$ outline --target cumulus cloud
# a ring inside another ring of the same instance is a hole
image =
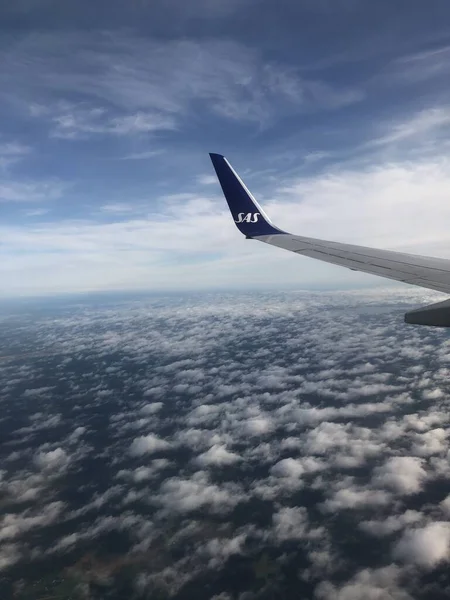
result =
[[[154,403],[149,403],[145,405],[141,408],[141,412],[146,415],[149,415],[154,414],[160,411],[163,406],[163,402],[152,402]]]
[[[290,487],[293,489],[301,486],[301,479],[304,474],[314,473],[326,468],[324,462],[311,457],[303,457],[298,459],[290,458],[283,459],[276,463],[271,469],[271,474],[279,479],[279,484],[285,487]]]
[[[246,429],[249,434],[254,436],[263,435],[269,432],[272,428],[272,424],[270,420],[266,417],[262,416],[263,417],[255,417],[248,420],[246,424]]]
[[[191,479],[173,478],[168,479],[162,483],[160,493],[157,499],[158,503],[162,506],[164,511],[173,511],[177,513],[188,513],[204,507],[209,508],[214,512],[222,513],[226,513],[243,498],[236,485],[232,485],[228,488],[211,483],[205,473],[201,471],[194,474]]]
[[[209,541],[203,549],[203,552],[210,556],[208,564],[212,568],[218,568],[222,567],[228,558],[233,555],[242,553],[244,548],[245,542],[247,537],[246,533],[242,533],[230,539],[221,539],[215,538]]]
[[[424,515],[418,511],[414,510],[408,510],[401,514],[391,515],[384,519],[374,519],[367,521],[360,522],[360,528],[374,536],[379,537],[383,537],[403,529],[409,525],[419,523],[424,519]]]
[[[20,515],[12,513],[4,516],[0,522],[0,541],[11,540],[22,535],[30,530],[34,528],[46,526],[57,520],[64,507],[63,502],[53,502],[41,508],[38,514],[33,515],[31,511],[26,511]]]
[[[403,580],[404,576],[399,568],[395,566],[391,566],[378,569],[365,569],[359,572],[347,583],[341,586],[334,585],[328,582],[322,582],[317,586],[315,595],[320,600],[359,600],[363,598],[367,598],[367,600],[381,600],[385,598],[389,598],[393,600],[412,600],[412,596],[404,589]]]
[[[292,539],[301,539],[304,537],[308,523],[308,517],[306,509],[302,507],[286,507],[281,509],[273,515],[273,528],[276,538],[280,541]]]
[[[206,466],[213,465],[219,466],[224,465],[230,465],[242,460],[240,456],[234,453],[227,450],[226,446],[217,444],[215,444],[206,452],[198,456],[197,460],[201,464]]]
[[[450,523],[446,522],[434,522],[424,527],[405,531],[402,537],[393,549],[393,555],[403,561],[427,568],[432,568],[441,562],[448,559],[450,536]]]
[[[360,489],[356,487],[349,486],[338,490],[333,496],[324,502],[323,507],[326,511],[333,512],[348,509],[352,509],[369,507],[384,506],[393,501],[391,495],[384,491],[365,488]]]
[[[70,458],[65,451],[65,450],[59,447],[54,450],[47,452],[39,452],[35,458],[35,463],[39,468],[43,470],[47,470],[52,472],[56,472],[63,469],[67,467],[70,461]]]
[[[132,456],[141,456],[145,454],[149,454],[168,449],[171,445],[166,441],[153,434],[148,434],[148,435],[135,438],[132,443],[130,447],[129,451]]]
[[[414,454],[420,456],[428,456],[443,453],[448,450],[448,432],[441,428],[436,428],[416,436],[416,439],[412,449]]]
[[[423,460],[417,457],[407,456],[402,456],[398,457],[393,457],[387,460],[385,464],[375,470],[375,481],[379,484],[395,490],[402,494],[413,494],[420,491],[426,478],[426,473]]]

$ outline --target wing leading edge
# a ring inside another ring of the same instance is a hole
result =
[[[301,255],[344,267],[401,282],[450,294],[450,260],[423,256],[323,240],[290,234],[276,227],[269,219],[225,157],[218,154],[210,154],[218,179],[236,225],[245,236]],[[450,327],[450,300],[407,312],[404,319],[407,323]]]

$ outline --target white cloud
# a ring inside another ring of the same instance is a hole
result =
[[[324,463],[312,457],[303,457],[299,459],[289,458],[283,459],[275,464],[271,469],[271,473],[277,477],[298,479],[305,473],[309,473],[318,471],[324,468]]]
[[[64,469],[68,466],[70,462],[70,458],[67,454],[64,449],[59,447],[54,450],[47,452],[39,452],[35,458],[35,463],[39,468],[43,470],[47,470],[51,472],[56,472]]]
[[[197,177],[197,182],[201,185],[216,185],[217,183],[217,178],[215,175],[209,174],[204,174]]]
[[[260,417],[255,417],[248,420],[245,426],[247,431],[251,435],[256,436],[263,435],[271,431],[273,425],[269,418],[262,416]]]
[[[426,478],[426,472],[423,466],[423,460],[417,457],[407,456],[401,456],[399,457],[393,457],[387,460],[384,465],[375,470],[375,481],[382,486],[386,486],[402,494],[413,494],[420,491]]]
[[[154,402],[152,403],[148,403],[141,408],[141,411],[143,414],[150,415],[154,414],[158,412],[162,409],[164,403],[160,402]]]
[[[416,435],[414,444],[412,450],[415,455],[427,457],[426,456],[443,453],[448,450],[448,432],[440,427],[426,432]]]
[[[175,116],[188,112],[192,104],[202,102],[206,110],[232,120],[266,121],[277,113],[293,113],[318,109],[333,109],[360,101],[364,95],[362,91],[334,86],[322,81],[302,78],[296,70],[286,65],[263,61],[256,51],[234,41],[206,40],[201,42],[192,40],[157,41],[138,36],[133,37],[122,34],[93,36],[88,33],[67,33],[63,35],[36,35],[10,47],[0,74],[9,75],[11,90],[20,89],[22,102],[28,96],[33,115],[41,119],[48,111],[48,98],[56,97],[70,108],[67,98],[74,92],[85,100],[97,103],[91,108],[80,107],[57,116],[57,131],[73,134],[108,130],[112,133],[127,133],[173,128]],[[109,119],[108,125],[99,125],[98,120],[110,106],[130,113]],[[45,78],[40,71],[41,64],[45,64]],[[84,54],[79,51],[80,47],[86,48]]]
[[[39,509],[38,514],[34,514],[30,511],[26,511],[21,514],[6,514],[0,521],[0,540],[3,544],[7,540],[11,540],[18,537],[32,529],[49,525],[55,522],[59,517],[64,507],[63,502],[54,502]]]
[[[406,562],[411,563],[428,568],[433,568],[440,562],[448,559],[450,536],[450,524],[447,522],[435,522],[421,528],[406,531],[394,549],[394,557],[399,558]]]
[[[27,202],[46,202],[59,199],[63,196],[64,192],[67,188],[67,184],[56,180],[42,181],[25,181],[5,180],[0,185],[0,202],[19,202],[23,203]]]
[[[385,506],[392,502],[392,498],[390,494],[380,490],[368,489],[353,487],[344,488],[340,489],[330,498],[324,502],[323,507],[326,511],[333,512],[348,509],[355,509],[368,507]]]
[[[375,519],[361,522],[360,528],[376,537],[383,537],[391,534],[405,528],[408,525],[419,523],[423,518],[422,513],[414,510],[408,510],[401,514],[390,515],[384,519],[380,520]]]
[[[118,117],[109,118],[104,109],[88,109],[63,102],[47,112],[53,125],[51,136],[68,140],[88,137],[94,135],[129,135],[144,134],[164,130],[170,130],[175,128],[175,121],[171,116],[160,114],[139,111],[135,113]],[[145,157],[138,158],[150,158],[148,151]],[[128,159],[134,155],[127,155]],[[152,152],[151,156],[156,155]]]
[[[445,516],[450,517],[450,494],[448,495],[447,495],[445,499],[440,502],[440,506],[443,511],[445,515]]]
[[[130,447],[130,454],[134,456],[141,456],[145,454],[149,454],[160,451],[168,449],[171,445],[166,441],[151,433],[145,436],[141,436],[134,439]]]
[[[230,490],[220,486],[210,483],[205,473],[199,471],[190,479],[175,478],[167,479],[161,486],[161,491],[158,499],[164,511],[183,513],[187,513],[205,507],[209,508],[214,512],[222,513],[227,512],[241,500],[241,494],[232,486]]]
[[[5,170],[12,165],[24,159],[25,156],[31,152],[31,147],[18,142],[0,142],[0,169]]]
[[[157,150],[145,150],[137,152],[133,152],[120,158],[123,160],[147,160],[153,158],[162,154],[165,150],[159,149]]]
[[[215,465],[217,466],[234,464],[239,461],[242,460],[240,456],[232,452],[228,451],[225,445],[215,444],[206,452],[202,454],[197,457],[197,461],[201,464],[206,466]]]
[[[243,547],[245,543],[247,535],[242,533],[230,539],[216,538],[210,540],[206,545],[204,549],[205,553],[211,557],[207,565],[211,568],[218,568],[223,567],[224,564],[229,557],[236,554],[241,554],[243,551]]]
[[[444,394],[443,393],[441,389],[437,388],[436,388],[432,390],[425,390],[423,393],[423,398],[426,400],[436,400],[442,398]]]
[[[425,136],[429,136],[443,128],[450,126],[450,110],[446,107],[438,107],[440,106],[421,110],[408,118],[404,122],[391,124],[390,132],[375,140],[373,144],[389,144],[406,141],[410,142],[412,138],[417,138]]]
[[[363,599],[370,600],[381,600],[389,598],[391,600],[412,600],[412,597],[405,588],[403,572],[396,566],[390,566],[377,569],[365,569],[358,572],[351,580],[339,587],[327,581],[321,583],[316,587],[315,594],[318,600],[359,600]]]
[[[273,527],[276,538],[280,541],[283,541],[293,539],[301,539],[305,537],[305,533],[308,525],[308,518],[306,509],[302,507],[284,507],[273,515]]]

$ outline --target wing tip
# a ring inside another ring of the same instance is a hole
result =
[[[269,235],[284,233],[283,231],[273,226],[270,220],[248,190],[243,182],[223,154],[213,153],[209,153],[214,168],[234,221],[238,229],[245,235],[250,238],[258,236]]]
[[[210,151],[209,156],[214,166],[216,166],[219,162],[224,161],[226,160],[224,155],[223,155],[219,153],[213,153],[211,152]]]

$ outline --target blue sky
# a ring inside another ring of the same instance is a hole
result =
[[[450,6],[443,1],[296,0],[227,0],[108,1],[64,3],[47,0],[20,0],[0,8],[0,259],[1,295],[34,295],[93,290],[162,290],[255,287],[355,287],[386,282],[246,242],[233,227],[207,156],[209,151],[225,153],[276,223],[295,233],[450,258],[449,217],[450,173],[448,155],[450,123]]]

